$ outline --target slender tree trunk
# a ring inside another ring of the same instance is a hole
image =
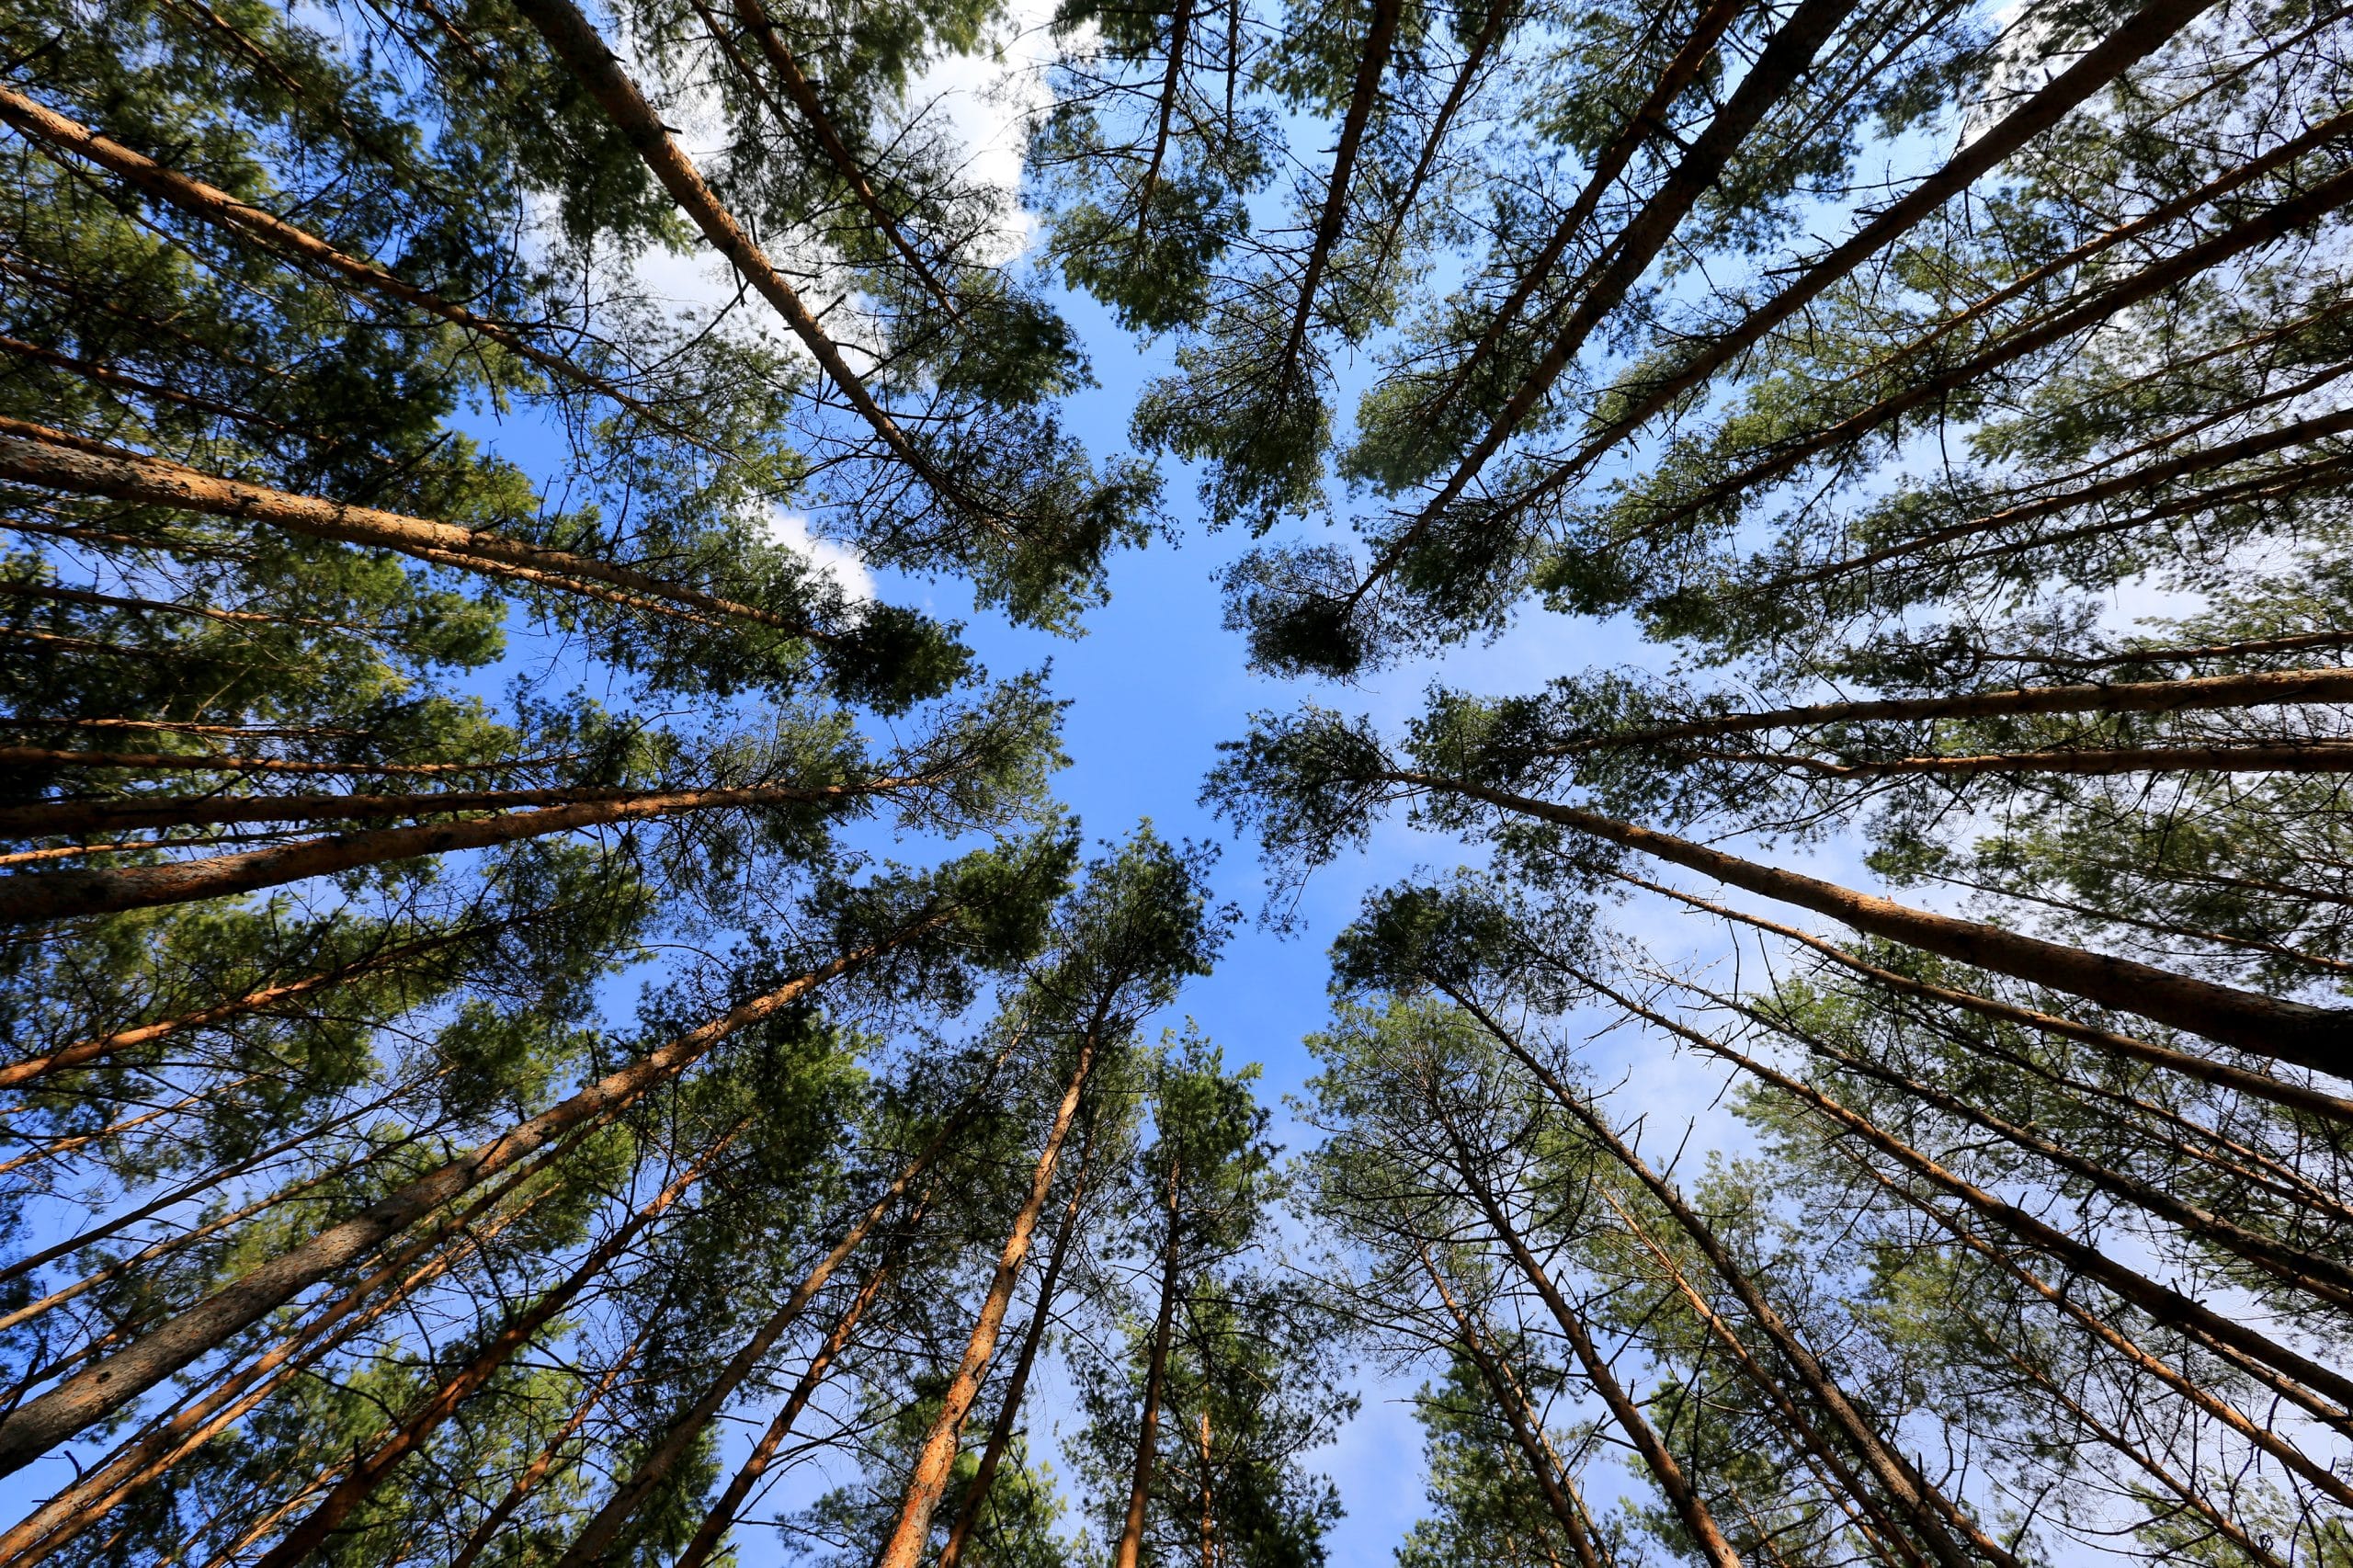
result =
[[[36,1081],[172,1036],[262,1012],[286,1001],[324,990],[514,924],[480,925],[381,950],[357,960],[280,983],[256,988],[238,997],[165,1019],[74,1041],[45,1054],[0,1066],[0,1090]]]
[[[1181,1163],[1172,1154],[1168,1177],[1167,1218],[1157,1315],[1149,1356],[1129,1499],[1122,1531],[1115,1550],[1112,1568],[1138,1568],[1147,1516],[1150,1488],[1157,1452],[1158,1426],[1176,1301],[1179,1294],[1182,1233]]]
[[[1961,1528],[1978,1551],[2003,1568],[2016,1568],[2017,1558],[1986,1537],[1907,1461],[1881,1439],[1877,1427],[1858,1410],[1828,1371],[1787,1323],[1703,1217],[1687,1202],[1674,1186],[1654,1171],[1592,1107],[1572,1092],[1557,1074],[1475,1000],[1449,987],[1447,993],[1541,1084],[1552,1099],[1574,1119],[1665,1209],[1798,1376],[1812,1402],[1828,1415],[1884,1490],[1907,1515],[1933,1557],[1952,1568],[1966,1568],[1968,1560],[1945,1529],[1947,1520]]]
[[[1543,245],[1522,269],[1509,295],[1490,313],[1480,336],[1425,407],[1432,423],[1466,389],[1540,287],[1554,275],[1569,246],[1586,228],[1603,199],[1643,146],[1661,134],[1671,108],[1713,57],[1725,31],[1748,8],[1746,0],[1709,0],[1648,95],[1608,145],[1597,154],[1582,187]]]
[[[449,1563],[449,1568],[468,1568],[492,1544],[516,1511],[558,1467],[563,1449],[574,1438],[619,1383],[624,1372],[643,1346],[645,1335],[642,1332],[621,1353],[577,1404],[566,1421],[517,1476],[500,1500],[483,1518]]]
[[[405,1457],[415,1451],[586,1287],[597,1280],[709,1170],[749,1122],[747,1117],[713,1142],[632,1216],[586,1253],[571,1273],[501,1328],[461,1370],[450,1378],[368,1454],[356,1460],[317,1508],[284,1536],[260,1559],[256,1568],[291,1568],[322,1546],[350,1514],[373,1495]]]
[[[103,167],[152,197],[205,222],[239,233],[278,255],[317,268],[369,293],[419,310],[502,347],[565,381],[593,392],[627,409],[664,432],[700,446],[704,443],[603,378],[536,346],[510,327],[442,300],[364,260],[347,256],[314,236],[212,186],[177,173],[12,90],[0,87],[0,119],[22,133]]]
[[[1488,1185],[1478,1174],[1477,1161],[1452,1118],[1436,1097],[1435,1085],[1427,1085],[1431,1107],[1455,1153],[1458,1172],[1474,1203],[1555,1320],[1589,1382],[1644,1462],[1709,1562],[1720,1568],[1739,1568],[1740,1560],[1682,1469],[1601,1355],[1580,1313],[1572,1307],[1514,1225]]]
[[[1694,752],[1694,757],[1843,778],[1871,779],[1902,777],[1957,777],[2040,775],[2097,777],[2169,773],[2342,773],[2353,770],[2353,742],[2334,739],[2260,744],[2137,747],[2061,747],[2039,751],[1954,756],[1922,756],[1871,762],[1844,763],[1795,754]]]
[[[1370,22],[1336,145],[1322,212],[1302,269],[1299,295],[1277,370],[1288,384],[1305,344],[1316,298],[1332,249],[1338,243],[1347,217],[1347,199],[1360,142],[1379,99],[1381,80],[1387,70],[1403,0],[1372,0]]]
[[[478,1230],[471,1227],[525,1184],[546,1171],[573,1145],[569,1142],[553,1153],[498,1182],[432,1233],[410,1244],[327,1303],[304,1325],[259,1354],[209,1392],[158,1417],[66,1489],[50,1498],[0,1537],[0,1560],[13,1568],[33,1568],[261,1403],[304,1369],[314,1364],[443,1276],[548,1196],[549,1187]]]
[[[710,1510],[673,1568],[701,1568],[720,1546],[754,1487],[771,1465],[779,1449],[850,1338],[858,1322],[879,1295],[893,1264],[888,1259],[871,1271],[852,1301],[837,1320],[779,1412]]]
[[[295,534],[391,551],[445,567],[518,579],[668,616],[688,610],[699,619],[743,621],[825,642],[809,624],[685,586],[627,567],[457,525],[290,493],[212,475],[176,462],[13,419],[0,419],[0,478],[59,492],[113,499],[247,521]],[[0,118],[5,118],[5,90],[0,88]]]
[[[841,393],[892,454],[931,486],[935,472],[888,414],[881,409],[821,324],[738,220],[722,204],[587,17],[567,0],[517,0],[517,9],[540,34],[561,63],[603,108],[680,209],[744,279],[775,309]],[[953,486],[938,486],[946,495],[957,494]]]
[[[2241,1226],[2148,1183],[2100,1165],[1925,1083],[1834,1047],[1772,1013],[1733,1003],[1742,1014],[1799,1043],[1809,1051],[1845,1069],[1876,1080],[2038,1157],[2114,1199],[2175,1226],[2293,1289],[2340,1310],[2353,1307],[2353,1267]]]
[[[2024,687],[1921,697],[1855,700],[1699,716],[1688,720],[1576,738],[1547,751],[1549,755],[1565,755],[1597,749],[1657,744],[1736,733],[1841,724],[2074,713],[2165,713],[2305,703],[2336,705],[2353,701],[2353,667],[2229,674],[2172,680]]]
[[[2353,1102],[2287,1081],[1968,992],[1933,985],[1870,963],[1811,933],[1731,908],[1645,879],[1618,871],[1620,880],[1727,919],[1788,937],[1850,970],[1899,993],[1957,1006],[1984,1017],[2073,1040],[2132,1061],[2161,1067],[2207,1084],[2242,1093],[2353,1127]]]
[[[142,1394],[145,1391],[398,1233],[585,1121],[616,1114],[658,1085],[676,1077],[730,1035],[781,1013],[827,982],[851,971],[917,934],[911,929],[785,983],[597,1081],[467,1154],[419,1177],[354,1216],[281,1253],[97,1364],[74,1376],[0,1418],[0,1474],[9,1473]]]
[[[1458,1345],[1469,1355],[1503,1414],[1553,1517],[1574,1551],[1581,1568],[1603,1568],[1586,1523],[1589,1517],[1581,1500],[1571,1490],[1573,1483],[1541,1434],[1515,1379],[1509,1376],[1467,1309],[1458,1301],[1430,1253],[1427,1243],[1415,1239],[1425,1270],[1456,1325]]]
[[[1136,246],[1140,260],[1146,241],[1152,204],[1158,187],[1182,81],[1182,73],[1187,51],[1193,0],[1172,0],[1167,61],[1157,108],[1157,122],[1153,147],[1138,187]]]
[[[1918,910],[1802,874],[1745,859],[1685,839],[1575,808],[1432,775],[1397,771],[1387,775],[1394,782],[1478,800],[1509,812],[1536,818],[1714,877],[1729,884],[1837,919],[1859,930],[2075,995],[2268,1057],[2339,1076],[2353,1077],[2353,1021],[2345,1010],[2318,1007],[2205,982],[2138,962],[2023,935],[1990,925]]]
[[[1049,1325],[1061,1274],[1083,1211],[1093,1153],[1093,1128],[1083,1142],[1071,1196],[1056,1231],[1040,1282],[1037,1301],[1001,1395],[998,1411],[962,1503],[937,1562],[936,1568],[959,1568],[968,1541],[976,1527],[1016,1427],[1029,1377]]]
[[[938,302],[952,317],[961,317],[953,292],[937,276],[881,199],[865,171],[838,131],[809,80],[760,0],[734,0],[737,15],[756,39],[790,100],[829,159],[871,218]]]
[[[1957,1176],[1843,1104],[1726,1044],[1644,1006],[1590,976],[1579,976],[1583,983],[1626,1011],[1784,1091],[2012,1234],[2032,1249],[2052,1256],[2161,1323],[2268,1368],[2289,1380],[2280,1389],[2335,1428],[2353,1434],[2353,1380],[2121,1265],[2102,1253]]]
[[[1200,1517],[1199,1522],[1199,1550],[1200,1568],[1215,1568],[1216,1559],[1214,1525],[1213,1449],[1211,1438],[1211,1415],[1205,1403],[1199,1417],[1198,1449],[1199,1471]]]
[[[2156,0],[2110,29],[2057,75],[1965,146],[1943,165],[1743,319],[1732,331],[1709,339],[1704,348],[1668,376],[1644,384],[1642,395],[1570,460],[1577,470],[1728,365],[1872,256],[1932,215],[1937,210],[2157,50],[2211,6],[2212,0]]]
[[[859,785],[799,789],[778,786],[613,792],[623,797],[400,827],[372,829],[297,841],[207,859],[113,869],[20,874],[0,879],[0,923],[22,924],[217,898],[392,861],[509,844],[577,829],[738,807],[847,801],[906,788],[906,780],[877,780]],[[419,798],[408,809],[413,815],[448,808]]]
[[[1545,396],[1606,316],[1619,306],[1754,129],[1810,68],[1816,54],[1855,9],[1856,0],[1800,0],[1758,53],[1708,125],[1693,137],[1667,178],[1614,238],[1599,266],[1587,276],[1567,321],[1486,429],[1417,516],[1411,528],[1416,533],[1449,508]]]
[[[697,1400],[675,1420],[662,1440],[615,1491],[563,1553],[557,1568],[588,1568],[604,1561],[620,1529],[675,1468],[786,1331],[919,1177],[930,1168],[956,1132],[961,1131],[972,1102],[968,1100],[962,1112],[943,1125],[922,1151],[881,1193],[745,1343]],[[918,1221],[924,1206],[919,1204],[909,1223]]]
[[[875,1568],[916,1568],[928,1540],[933,1516],[949,1480],[964,1421],[976,1399],[1037,1224],[1048,1200],[1060,1156],[1097,1056],[1104,1020],[1099,1014],[1082,1040],[1076,1061],[1035,1167],[1029,1192],[1013,1222],[960,1363],[942,1396],[941,1408],[920,1448],[900,1511],[875,1560]]]

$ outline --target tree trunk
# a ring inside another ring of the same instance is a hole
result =
[[[1467,1310],[1458,1301],[1430,1254],[1427,1242],[1416,1240],[1424,1267],[1457,1327],[1458,1343],[1476,1366],[1507,1423],[1551,1512],[1576,1554],[1581,1568],[1602,1568],[1587,1527],[1587,1516],[1580,1499],[1569,1493],[1570,1482],[1548,1443],[1543,1441],[1515,1379],[1509,1377]]]
[[[1359,145],[1380,96],[1381,82],[1387,69],[1402,8],[1402,0],[1372,0],[1371,18],[1334,155],[1323,209],[1302,274],[1302,282],[1290,329],[1276,371],[1287,385],[1291,381],[1293,369],[1304,347],[1323,273],[1345,225],[1348,194]]]
[[[1449,987],[1447,993],[1474,1017],[1484,1029],[1539,1080],[1552,1099],[1569,1114],[1667,1210],[1801,1380],[1813,1403],[1827,1414],[1891,1498],[1906,1513],[1933,1556],[1949,1568],[1965,1568],[1969,1561],[1946,1531],[1946,1520],[1960,1526],[1977,1551],[2002,1568],[2017,1568],[2017,1558],[1984,1535],[1909,1463],[1881,1439],[1877,1427],[1861,1415],[1824,1366],[1790,1327],[1707,1221],[1589,1106],[1484,1008]]]
[[[1696,717],[1690,720],[1578,738],[1547,750],[1547,755],[1568,755],[1595,749],[1655,744],[1734,733],[1837,724],[2070,713],[2165,713],[2306,703],[2336,705],[2353,701],[2353,667],[2223,675],[2175,680],[2029,687],[1921,697],[1854,700]]]
[[[900,1511],[875,1560],[875,1568],[917,1568],[928,1540],[932,1519],[953,1467],[963,1423],[977,1396],[1036,1227],[1047,1202],[1061,1153],[1098,1051],[1099,1015],[1082,1040],[1074,1069],[1040,1154],[1026,1199],[1016,1215],[960,1363],[943,1395],[941,1407],[920,1449]]]
[[[1512,1223],[1487,1184],[1478,1176],[1476,1160],[1453,1120],[1433,1096],[1431,1107],[1453,1148],[1459,1174],[1474,1203],[1555,1320],[1589,1382],[1644,1462],[1709,1562],[1720,1568],[1740,1568],[1740,1561],[1685,1473],[1598,1351],[1580,1314],[1573,1308]]]
[[[601,377],[529,342],[513,329],[440,299],[366,261],[345,255],[313,235],[218,188],[169,169],[14,91],[0,86],[0,119],[24,134],[106,168],[150,196],[203,222],[237,232],[281,256],[322,270],[373,294],[418,309],[503,347],[563,380],[602,395],[670,435],[701,447],[705,444]]]
[[[745,1343],[697,1400],[671,1426],[661,1443],[645,1456],[627,1481],[620,1485],[563,1554],[556,1568],[589,1568],[604,1561],[619,1531],[682,1459],[777,1342],[914,1183],[932,1165],[964,1121],[961,1114],[944,1124],[913,1162],[905,1167]],[[924,1205],[918,1204],[908,1223],[918,1221]]]
[[[1981,1016],[2077,1040],[2124,1058],[2165,1068],[2210,1085],[2223,1087],[2347,1125],[2353,1125],[2353,1102],[2295,1084],[2202,1057],[1967,992],[1931,984],[1875,966],[1810,933],[1708,901],[1667,886],[1620,871],[1620,880],[1714,915],[1788,937],[1882,985],[1909,995],[1955,1006]]]
[[[170,1036],[264,1011],[281,1002],[331,988],[350,980],[513,925],[512,921],[473,926],[381,950],[355,961],[278,984],[260,987],[231,1000],[158,1021],[75,1041],[42,1055],[0,1066],[0,1089],[15,1088]]]
[[[513,540],[494,532],[270,489],[15,419],[0,419],[0,478],[48,489],[248,521],[295,534],[392,551],[445,567],[518,579],[669,616],[687,609],[700,619],[745,621],[821,642],[828,640],[807,624],[602,561]]]
[[[21,924],[200,901],[408,858],[503,845],[578,829],[716,810],[776,804],[844,801],[908,787],[908,780],[885,779],[860,785],[797,789],[777,786],[632,791],[581,791],[619,797],[437,823],[367,830],[303,840],[199,860],[102,870],[18,874],[0,879],[0,924]],[[426,797],[412,797],[412,815],[440,810]]]
[[[1181,1166],[1172,1153],[1168,1178],[1167,1221],[1157,1315],[1149,1357],[1129,1500],[1121,1533],[1115,1551],[1112,1568],[1137,1568],[1146,1523],[1150,1487],[1157,1452],[1157,1430],[1179,1285],[1181,1252]]]
[[[0,1475],[13,1472],[294,1299],[301,1292],[584,1122],[617,1114],[651,1089],[678,1075],[731,1034],[778,1015],[827,982],[849,972],[917,934],[908,929],[880,945],[841,957],[722,1016],[618,1070],[472,1152],[415,1180],[359,1213],[278,1255],[118,1352],[0,1418]]]
[[[643,1335],[628,1346],[578,1403],[570,1417],[510,1484],[507,1491],[473,1530],[448,1568],[468,1568],[493,1543],[507,1520],[557,1467],[563,1447],[574,1437],[608,1396],[643,1345]]]
[[[709,1170],[750,1121],[746,1117],[711,1144],[631,1217],[587,1252],[571,1273],[501,1328],[462,1369],[451,1377],[368,1454],[355,1460],[322,1503],[301,1523],[282,1536],[257,1562],[256,1568],[292,1568],[322,1545],[352,1512],[368,1500],[407,1456],[417,1449],[587,1286],[594,1282]]]
[[[1479,800],[1504,811],[1542,820],[1710,875],[1734,886],[1838,919],[1859,930],[2076,995],[2258,1054],[2342,1077],[2353,1077],[2353,1024],[2347,1012],[2274,998],[2188,977],[2145,964],[2029,937],[1993,926],[1919,910],[1802,874],[1759,864],[1675,836],[1584,811],[1462,781],[1403,771],[1389,774],[1392,781]]]
[[[1032,1316],[1025,1331],[1001,1397],[998,1412],[963,1501],[938,1560],[936,1568],[959,1568],[967,1542],[975,1528],[1015,1429],[1029,1373],[1049,1325],[1059,1278],[1082,1214],[1093,1150],[1092,1129],[1083,1143],[1071,1196],[1051,1244]]]
[[[827,1335],[780,1410],[716,1502],[673,1568],[700,1568],[717,1550],[749,1494],[772,1462],[776,1454],[854,1331],[857,1324],[878,1296],[892,1265],[888,1258],[871,1273]]]
[[[2276,1343],[2257,1332],[2127,1267],[2084,1243],[1956,1176],[1849,1108],[1699,1030],[1692,1029],[1635,1002],[1589,976],[1580,976],[1585,983],[1628,1013],[1743,1069],[1813,1108],[1892,1159],[2020,1239],[2029,1247],[2053,1256],[2158,1321],[2273,1369],[2295,1385],[2305,1407],[2340,1431],[2353,1433],[2353,1379]]]
[[[931,486],[935,473],[888,414],[881,408],[820,323],[748,233],[717,198],[590,21],[568,0],[517,0],[517,9],[541,35],[560,62],[597,101],[679,207],[742,278],[777,311],[835,385],[892,455]],[[955,494],[953,486],[941,485],[944,494]]]
[[[1648,384],[1633,404],[1576,453],[1569,466],[1577,471],[1735,359],[1874,255],[1932,215],[1936,210],[2141,62],[2210,7],[2213,0],[2156,0],[2105,33],[2099,41],[1982,134],[1972,139],[1951,159],[1740,322],[1733,331],[1710,339],[1702,352],[1668,377]]]

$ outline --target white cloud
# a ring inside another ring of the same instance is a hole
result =
[[[852,600],[870,601],[876,597],[876,585],[871,571],[853,549],[814,534],[808,515],[774,506],[769,513],[767,531],[771,541],[810,561],[819,572],[833,578]]]

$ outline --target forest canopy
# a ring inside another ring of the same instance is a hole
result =
[[[2353,11],[2304,0],[30,0],[0,24],[0,1567],[1323,1568],[1364,1487],[1418,1500],[1396,1568],[2026,1568],[2097,1562],[2353,1568]],[[1063,791],[1086,634],[1135,614],[1138,552],[1165,575],[1215,572],[1234,702],[1207,774],[1154,773],[1154,819],[1082,822]],[[1239,950],[1279,942],[1328,990],[1305,1042],[1188,1002]],[[1367,1480],[1350,1441],[1385,1408],[1411,1420],[1421,1470]],[[1321,921],[1305,889],[1372,866],[1360,908]],[[1055,660],[990,668],[1001,630],[1053,641]],[[1704,1115],[1658,1092],[1671,1070],[1711,1085]]]

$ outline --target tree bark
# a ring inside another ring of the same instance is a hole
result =
[[[628,1346],[578,1403],[570,1417],[510,1484],[506,1492],[472,1531],[448,1568],[468,1568],[493,1543],[507,1520],[558,1465],[563,1446],[574,1438],[616,1386],[643,1345],[643,1335]]]
[[[701,1568],[719,1547],[754,1486],[766,1472],[782,1443],[852,1335],[858,1323],[879,1294],[892,1265],[887,1259],[871,1273],[831,1330],[778,1414],[716,1502],[673,1568]]]
[[[1561,1107],[1665,1208],[1798,1376],[1812,1401],[1828,1415],[1889,1496],[1907,1515],[1932,1555],[1949,1568],[1966,1568],[1969,1561],[1945,1528],[1949,1521],[1962,1529],[1977,1551],[2002,1568],[2017,1568],[2017,1558],[1984,1535],[1904,1459],[1882,1441],[1875,1426],[1862,1415],[1829,1372],[1788,1324],[1701,1215],[1618,1135],[1597,1111],[1578,1096],[1523,1042],[1468,995],[1447,986],[1446,993],[1471,1013],[1480,1025],[1540,1082],[1554,1103]]]
[[[1964,1180],[1840,1102],[1703,1033],[1667,1018],[1588,975],[1582,982],[1622,1010],[1736,1066],[1809,1106],[1888,1157],[2013,1234],[2030,1248],[2052,1256],[2160,1322],[2270,1369],[2302,1387],[2300,1403],[2340,1431],[2353,1433],[2353,1379],[2275,1342],[2261,1334],[2131,1269],[2087,1244]]]
[[[1052,1305],[1068,1249],[1076,1233],[1083,1210],[1093,1150],[1092,1130],[1083,1144],[1075,1173],[1073,1192],[1054,1236],[1040,1282],[1038,1299],[1002,1393],[997,1413],[964,1499],[936,1563],[936,1568],[959,1568],[968,1541],[976,1526],[1016,1427],[1029,1376],[1050,1324]]]
[[[886,778],[843,786],[579,791],[606,798],[438,823],[358,831],[190,861],[106,869],[21,873],[0,879],[0,924],[22,924],[200,901],[389,862],[507,844],[584,828],[732,808],[846,801],[911,788],[918,780]],[[456,809],[417,795],[407,815]]]
[[[875,1560],[875,1568],[915,1568],[924,1554],[933,1517],[949,1478],[965,1418],[976,1399],[1036,1227],[1047,1201],[1063,1148],[1098,1051],[1100,1016],[1082,1040],[1074,1070],[1059,1104],[1032,1176],[1029,1190],[1012,1224],[960,1363],[942,1396],[941,1409],[926,1436],[898,1515]]]
[[[1737,713],[1710,714],[1690,720],[1578,738],[1545,749],[1543,755],[1571,755],[1598,749],[1656,744],[1735,733],[1838,724],[2072,713],[2165,713],[2305,703],[2334,705],[2353,702],[2353,667],[2219,675],[2176,680],[2028,687],[1922,697],[1841,701]]]
[[[1477,1174],[1477,1163],[1456,1123],[1432,1094],[1431,1108],[1454,1151],[1457,1172],[1473,1202],[1555,1320],[1590,1384],[1643,1461],[1708,1561],[1718,1568],[1740,1568],[1741,1562],[1682,1469],[1601,1355],[1580,1314],[1572,1307],[1509,1219],[1489,1187]]]
[[[1430,1254],[1427,1242],[1416,1241],[1423,1266],[1456,1325],[1459,1344],[1473,1361],[1506,1419],[1551,1512],[1575,1553],[1581,1568],[1603,1568],[1587,1528],[1588,1517],[1581,1501],[1568,1490],[1570,1483],[1549,1444],[1543,1439],[1515,1378],[1510,1376],[1466,1309],[1459,1302]]]
[[[689,610],[699,619],[750,622],[823,643],[832,640],[808,623],[663,580],[633,569],[452,524],[290,493],[204,472],[179,463],[17,420],[0,418],[0,479],[69,494],[95,496],[242,520],[299,535],[392,551],[439,566],[524,580],[668,616]],[[5,118],[6,89],[0,89],[0,118]]]
[[[511,327],[443,300],[369,262],[344,254],[320,239],[214,187],[172,170],[10,89],[0,87],[0,120],[19,131],[104,168],[157,199],[203,222],[234,231],[290,260],[316,268],[370,293],[417,309],[504,347],[560,378],[608,399],[671,436],[705,447],[705,443],[604,378],[533,344]]]
[[[2131,960],[2029,937],[1990,925],[1919,910],[1820,880],[1742,858],[1676,836],[1574,808],[1433,775],[1395,771],[1387,776],[1392,782],[1476,799],[1501,810],[1541,820],[1709,875],[1732,885],[1838,919],[1856,929],[2075,995],[2273,1059],[2342,1077],[2353,1077],[2353,1022],[2345,1010],[2320,1007],[2209,983]]]
[[[1372,0],[1371,18],[1334,157],[1323,209],[1302,274],[1299,296],[1276,373],[1288,384],[1306,339],[1322,276],[1345,223],[1348,194],[1359,145],[1380,95],[1381,81],[1386,71],[1402,8],[1402,0]]]
[[[716,1141],[625,1222],[589,1250],[566,1278],[505,1324],[463,1369],[449,1378],[370,1451],[355,1460],[315,1510],[278,1540],[256,1568],[292,1568],[319,1548],[353,1511],[368,1500],[408,1455],[417,1449],[586,1287],[595,1281],[705,1174],[750,1121],[746,1118]]]
[[[829,981],[850,972],[917,934],[907,929],[881,944],[842,956],[719,1017],[591,1085],[478,1148],[415,1179],[366,1210],[273,1257],[108,1358],[0,1417],[0,1474],[12,1473],[51,1448],[142,1395],[147,1390],[285,1304],[308,1288],[587,1120],[615,1114],[659,1085],[677,1076],[730,1035],[784,1011]]]
[[[1181,1165],[1172,1154],[1168,1177],[1167,1221],[1158,1307],[1139,1421],[1139,1434],[1122,1531],[1115,1550],[1112,1568],[1137,1568],[1146,1521],[1150,1486],[1157,1453],[1157,1431],[1179,1284],[1182,1237]]]

